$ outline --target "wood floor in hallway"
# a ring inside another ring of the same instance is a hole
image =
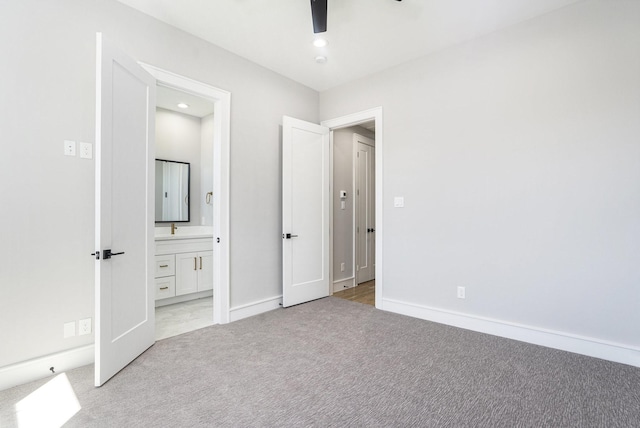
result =
[[[362,283],[355,287],[340,291],[333,294],[334,297],[342,298],[348,300],[361,303],[370,305],[375,306],[375,280]]]

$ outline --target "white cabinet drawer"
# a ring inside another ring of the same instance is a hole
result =
[[[155,299],[157,300],[175,296],[175,276],[168,276],[170,277],[156,278],[155,281]]]
[[[155,256],[155,278],[170,276],[175,275],[175,257],[173,254],[167,255]]]

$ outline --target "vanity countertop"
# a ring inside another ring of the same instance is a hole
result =
[[[213,238],[213,228],[209,226],[178,226],[175,231],[175,235],[171,235],[170,231],[170,227],[155,227],[155,241],[166,240],[193,239],[202,238]]]

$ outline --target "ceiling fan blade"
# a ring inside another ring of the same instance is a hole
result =
[[[311,8],[314,33],[326,32],[327,28],[327,0],[311,0]]]

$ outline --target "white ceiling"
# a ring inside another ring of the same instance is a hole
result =
[[[325,48],[317,48],[312,45],[314,39],[309,0],[117,0],[145,13],[319,91],[333,87],[391,67],[458,43],[478,37],[582,0],[403,0],[328,0],[328,31],[321,35],[330,42]],[[328,60],[323,65],[315,62],[316,55],[325,55]]]
[[[156,92],[156,106],[165,109],[201,118],[214,113],[214,103],[211,101],[199,96],[192,95],[188,93],[159,85]],[[179,103],[185,103],[189,107],[185,109],[177,107]]]

